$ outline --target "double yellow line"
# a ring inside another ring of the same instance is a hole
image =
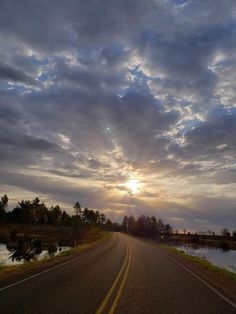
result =
[[[127,248],[125,260],[112,286],[108,292],[105,298],[101,304],[96,312],[96,314],[100,314],[104,313],[113,314],[116,308],[122,293],[123,288],[129,271],[131,260],[131,249]],[[103,312],[106,307],[121,277],[124,272],[124,275],[122,281],[121,281],[116,294],[113,302],[110,308],[107,312]]]

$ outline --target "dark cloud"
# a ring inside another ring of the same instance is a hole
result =
[[[184,145],[171,144],[169,147],[169,151],[177,157],[181,158],[185,160],[214,160],[215,162],[224,160],[224,158],[235,158],[236,154],[236,119],[235,110],[228,111],[222,110],[219,115],[209,113],[207,118],[204,122],[200,122],[192,129],[188,131],[184,134]]]
[[[234,223],[236,218],[235,213],[235,198],[219,197],[212,198],[204,196],[200,197],[199,196],[195,199],[191,199],[191,202],[187,202],[183,205],[176,203],[168,203],[168,202],[161,204],[161,208],[159,209],[161,213],[165,212],[163,218],[167,219],[173,223],[177,228],[186,229],[186,225],[189,227],[187,229],[199,231],[206,230],[214,230],[221,231],[222,226],[228,226],[229,229],[234,229]]]
[[[7,64],[4,64],[0,63],[0,79],[10,81],[23,83],[31,85],[34,85],[35,83],[33,79],[34,78],[32,78],[20,70],[17,69]]]
[[[15,108],[11,108],[10,106],[2,105],[1,103],[0,118],[2,124],[7,124],[16,125],[18,122],[22,117],[22,115],[20,111]]]
[[[213,116],[209,115],[207,120],[197,125],[194,129],[190,131],[185,134],[186,143],[196,146],[197,148],[201,146],[208,146],[209,149],[212,148],[218,149],[216,148],[221,145],[223,146],[218,148],[227,148],[235,153],[236,143],[236,112],[225,112],[219,116]],[[222,150],[224,153],[225,149]]]

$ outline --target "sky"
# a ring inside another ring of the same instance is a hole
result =
[[[172,225],[174,229],[201,230],[219,230],[223,227],[236,229],[236,13],[236,0],[75,0],[0,0],[0,176],[1,194],[7,193],[10,199],[10,206],[15,206],[17,201],[38,196],[49,205],[58,204],[72,214],[74,202],[79,201],[82,205],[102,211],[114,221],[121,221],[124,215],[154,215]]]

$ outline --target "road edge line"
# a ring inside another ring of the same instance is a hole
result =
[[[191,270],[187,267],[182,264],[182,263],[178,261],[174,258],[169,256],[170,255],[166,255],[167,257],[173,261],[178,265],[194,276],[196,278],[211,290],[218,296],[235,309],[236,309],[236,304],[230,300],[218,291],[212,286],[199,276],[196,274]]]
[[[182,264],[182,263],[178,261],[174,258],[170,256],[169,255],[166,251],[165,254],[165,256],[172,260],[177,264],[188,272],[192,274],[194,277],[200,281],[211,290],[218,296],[223,300],[229,305],[236,309],[236,304],[228,298],[221,293],[211,285],[187,267]],[[151,242],[143,240],[144,239],[139,239],[130,235],[126,235],[129,236],[132,238],[134,238],[139,241],[143,243],[145,242],[147,244],[157,249],[163,249],[156,245],[156,243]]]

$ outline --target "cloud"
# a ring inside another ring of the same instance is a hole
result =
[[[185,137],[187,143],[198,145],[203,145],[210,144],[210,146],[215,147],[222,145],[229,146],[229,149],[235,149],[235,145],[236,143],[235,139],[236,129],[236,112],[222,112],[220,116],[211,116],[209,115],[207,120],[203,122],[198,125],[192,130],[186,133]]]
[[[187,131],[183,136],[184,140],[184,145],[172,144],[169,148],[170,152],[181,158],[188,160],[207,160],[224,161],[226,162],[225,167],[227,164],[227,158],[230,164],[230,157],[232,161],[235,157],[236,151],[236,143],[235,139],[236,129],[236,116],[234,110],[226,111],[228,110],[220,110],[219,114],[213,113],[209,113],[205,121],[199,123],[193,128]]]
[[[31,85],[34,85],[35,83],[33,79],[34,78],[32,78],[23,72],[9,65],[0,63],[0,79],[10,81],[23,83]]]

